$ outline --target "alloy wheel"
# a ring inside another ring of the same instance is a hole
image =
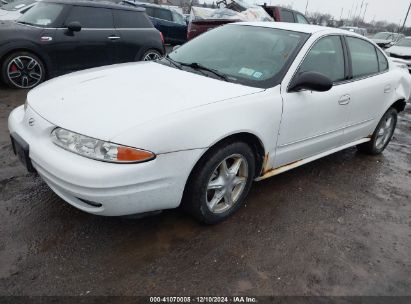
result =
[[[385,119],[377,133],[375,144],[376,148],[378,149],[382,149],[389,141],[393,133],[395,126],[394,119],[393,115],[388,115]]]
[[[143,59],[143,61],[151,61],[161,59],[161,57],[159,53],[153,51],[151,52],[146,53]]]
[[[18,56],[11,59],[7,67],[7,76],[10,82],[14,85],[19,88],[26,89],[32,88],[40,83],[43,77],[43,70],[41,66],[37,60],[29,56]]]
[[[235,154],[226,158],[217,166],[212,174],[207,186],[206,197],[206,203],[210,211],[217,214],[226,212],[236,204],[244,190],[248,179],[248,164],[246,159],[241,155]]]

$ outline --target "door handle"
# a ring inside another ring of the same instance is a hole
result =
[[[388,93],[391,92],[391,88],[392,90],[391,85],[386,85],[384,88],[384,93]]]
[[[121,38],[117,36],[109,36],[108,39],[113,41],[118,40]]]
[[[351,99],[350,95],[345,95],[341,97],[339,101],[340,106],[341,105],[345,105],[349,104]]]

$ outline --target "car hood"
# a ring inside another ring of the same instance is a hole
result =
[[[11,12],[6,10],[0,9],[0,17],[4,16],[10,13]]]
[[[402,56],[411,56],[411,47],[393,46],[386,50],[387,53],[390,53]]]
[[[223,81],[184,71],[153,62],[140,62],[109,66],[74,73],[50,80],[29,92],[28,97],[28,105],[41,116],[53,124],[60,127],[82,134],[104,140],[110,140],[118,134],[131,128],[150,121],[155,125],[156,120],[175,113],[217,102],[249,94],[253,94],[264,90]]]

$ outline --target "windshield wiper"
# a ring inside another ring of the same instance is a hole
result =
[[[33,24],[28,22],[22,21],[17,21],[17,23],[28,25],[33,25]]]
[[[207,67],[195,62],[191,63],[187,63],[177,62],[183,66],[186,66],[192,68],[196,70],[202,70],[210,72],[217,76],[221,79],[228,82],[229,81],[227,75],[224,74],[214,69],[210,68]]]
[[[168,62],[172,63],[175,67],[176,67],[181,70],[182,70],[181,63],[178,62],[170,58],[168,54],[164,57]]]

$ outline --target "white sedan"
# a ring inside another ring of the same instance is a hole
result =
[[[342,30],[296,24],[267,22],[229,24],[206,33],[175,50],[167,57],[157,61],[116,65],[79,72],[51,80],[29,92],[25,106],[17,107],[9,116],[9,125],[14,151],[30,171],[37,172],[56,194],[72,205],[89,213],[108,216],[120,216],[178,207],[179,205],[204,223],[217,223],[234,213],[244,202],[253,181],[262,180],[352,146],[370,154],[379,154],[387,147],[396,127],[397,113],[403,110],[410,96],[411,78],[407,70],[396,67],[376,45],[362,36]]]

